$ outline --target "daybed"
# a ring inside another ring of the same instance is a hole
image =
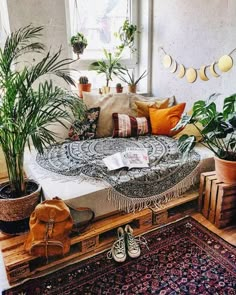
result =
[[[98,139],[85,139],[93,137],[92,132],[82,128],[83,132],[79,133],[72,127],[69,132],[71,139],[84,139],[76,141],[67,140],[46,150],[44,155],[38,155],[34,152],[25,152],[25,167],[27,176],[36,180],[41,184],[46,198],[58,196],[71,205],[77,207],[86,206],[94,210],[96,217],[110,213],[117,210],[134,211],[149,206],[161,206],[170,200],[178,197],[192,186],[198,183],[201,172],[213,170],[214,166],[213,155],[201,146],[197,146],[190,161],[184,163],[177,149],[177,140],[172,138],[169,134],[163,134],[160,124],[153,121],[157,116],[162,116],[162,121],[168,120],[163,128],[170,124],[169,129],[175,126],[182,112],[176,113],[171,112],[173,104],[173,98],[160,100],[156,98],[148,99],[138,95],[122,94],[108,95],[104,97],[95,96],[84,92],[84,100],[88,109],[95,108],[89,115],[90,122],[92,116],[94,120],[92,126],[95,131]],[[109,172],[101,160],[106,156],[123,150],[128,146],[144,147],[148,149],[150,160],[150,169],[134,169],[129,171],[125,169]],[[159,135],[147,135],[151,128],[146,129],[142,120],[132,118],[140,117],[148,108],[152,117],[148,118],[147,122],[151,121],[152,129],[162,133]],[[141,121],[141,136],[128,138]],[[94,114],[97,107],[100,111],[99,120]],[[137,101],[144,103],[144,108],[139,108]],[[155,108],[159,110],[160,106],[163,111],[156,113]],[[113,118],[112,122],[112,113],[117,113]],[[132,123],[126,121],[127,116]],[[97,129],[94,128],[98,119]],[[132,121],[135,121],[134,127]]]

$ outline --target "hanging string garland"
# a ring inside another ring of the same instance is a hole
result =
[[[160,48],[164,54],[162,62],[163,62],[164,67],[168,69],[172,73],[177,73],[177,77],[181,79],[185,76],[189,83],[193,83],[197,80],[198,76],[202,81],[208,81],[210,78],[209,74],[207,77],[207,69],[209,69],[209,73],[212,77],[216,78],[221,76],[220,75],[216,70],[216,65],[220,71],[223,72],[228,72],[233,66],[233,59],[231,56],[234,51],[236,51],[236,48],[231,51],[228,55],[223,55],[219,60],[212,63],[208,65],[203,65],[199,68],[192,68],[194,67],[187,68],[182,64],[180,64],[169,55],[166,52],[161,46]]]

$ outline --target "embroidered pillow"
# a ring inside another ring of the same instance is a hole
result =
[[[145,117],[135,117],[124,114],[113,113],[112,115],[114,128],[113,131],[113,137],[131,137],[143,135],[147,135],[150,131],[149,123],[147,118]]]
[[[172,127],[173,129],[179,121],[184,110],[186,104],[185,103],[181,103],[170,108],[162,109],[149,108],[150,119],[152,131],[152,134],[158,135],[162,135],[173,136],[173,135],[178,133],[179,131],[178,132],[174,131],[176,132],[171,131]]]
[[[98,122],[100,111],[100,107],[95,107],[97,108],[91,108],[87,110],[85,116],[84,120],[76,120],[70,128],[69,133],[69,138],[72,140],[79,140],[92,139],[96,137],[97,122]]]

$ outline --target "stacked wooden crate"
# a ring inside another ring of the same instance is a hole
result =
[[[236,184],[232,185],[228,184],[218,181],[216,175],[215,171],[210,172],[201,173],[199,196],[199,209],[205,217],[219,228],[223,228],[235,222],[236,222]]]

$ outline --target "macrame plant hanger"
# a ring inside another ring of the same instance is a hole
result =
[[[74,0],[73,16],[73,20],[72,35],[76,35],[79,30],[79,25],[81,25],[81,21],[80,17],[79,10],[78,0]],[[80,54],[82,54],[74,51],[77,55],[77,58],[80,59]]]

